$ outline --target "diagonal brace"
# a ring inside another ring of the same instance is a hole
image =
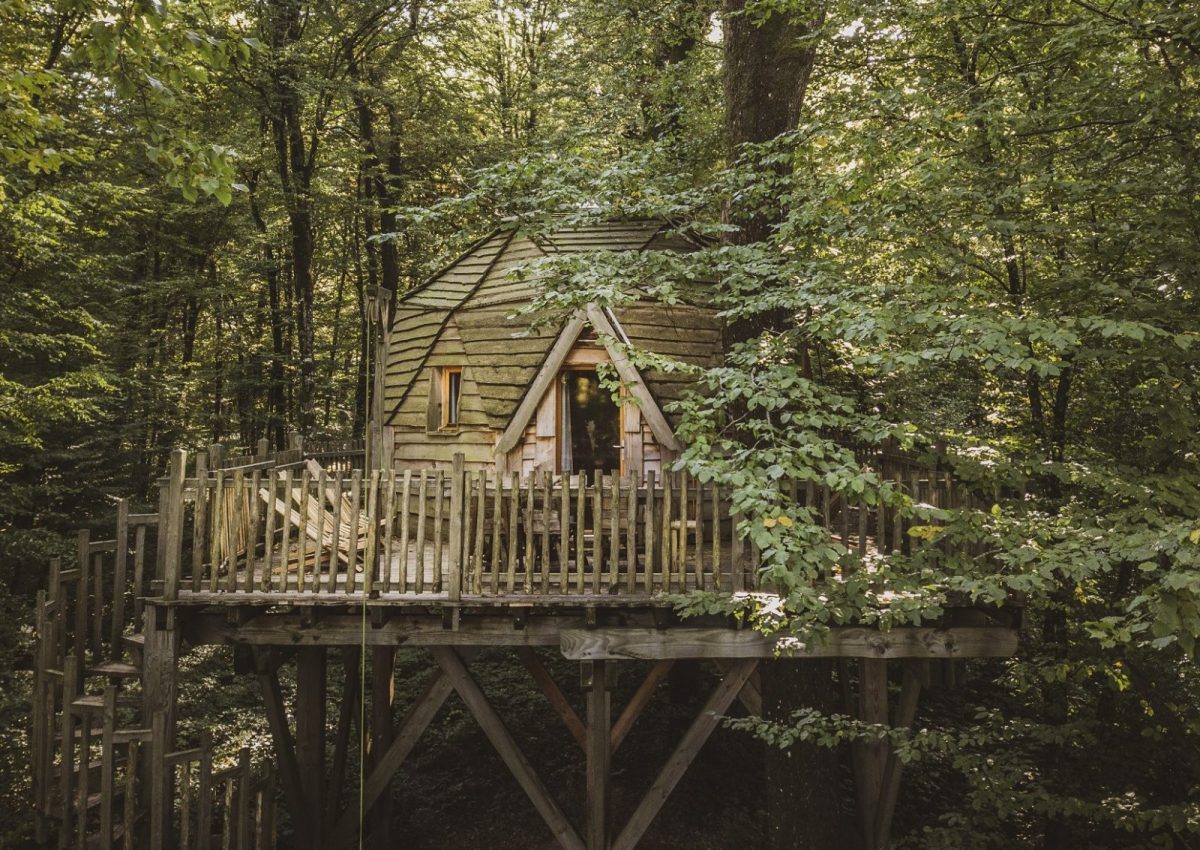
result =
[[[644,833],[717,725],[753,672],[757,664],[757,659],[743,659],[734,663],[706,702],[700,713],[664,766],[626,825],[612,845],[613,850],[634,850]]]
[[[435,659],[520,785],[551,830],[559,844],[566,850],[584,850],[584,844],[527,759],[500,718],[468,671],[456,651],[450,646],[438,646],[431,649]]]

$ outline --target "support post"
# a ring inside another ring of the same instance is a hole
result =
[[[393,712],[395,700],[394,669],[397,649],[391,646],[372,647],[372,690],[370,764],[372,768],[378,765],[394,739]],[[371,811],[369,833],[371,837],[371,846],[379,850],[392,847],[390,832],[393,811],[390,781],[387,788]]]
[[[876,838],[878,808],[888,745],[886,741],[861,742],[854,746],[854,758],[859,818],[864,844],[869,850],[877,850],[875,842]],[[887,703],[887,662],[883,659],[861,659],[859,673],[859,717],[863,723],[883,725],[888,724]]]
[[[180,581],[183,514],[183,483],[186,471],[186,450],[176,449],[171,452],[167,493],[165,523],[165,542],[163,554],[164,560],[160,565],[163,581],[163,597],[168,600],[177,600]]]
[[[586,746],[587,784],[586,831],[585,837],[587,850],[608,850],[609,796],[611,777],[610,763],[611,695],[608,661],[583,662],[583,681],[586,692],[587,714]]]
[[[117,501],[117,512],[114,561],[114,571],[112,601],[112,616],[109,651],[109,659],[119,662],[123,656],[123,645],[122,636],[124,631],[127,582],[128,542],[128,526],[129,504],[127,499],[122,498]]]
[[[151,778],[149,791],[151,816],[149,850],[161,850],[172,845],[168,804],[173,799],[171,771],[165,769],[165,755],[175,750],[175,712],[179,635],[175,622],[175,610],[151,604],[144,609],[145,617],[142,678],[144,716],[150,720],[153,733],[143,774]]]
[[[307,846],[315,850],[323,848],[324,771],[326,690],[326,646],[303,647],[297,652],[296,757],[310,828],[309,834],[305,837]]]

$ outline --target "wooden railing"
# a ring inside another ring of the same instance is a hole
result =
[[[59,847],[136,848],[155,830],[176,835],[182,848],[211,848],[211,838],[221,837],[220,846],[245,850],[274,847],[273,774],[252,769],[246,752],[241,753],[235,768],[212,770],[214,754],[211,738],[204,734],[196,747],[168,754],[160,764],[148,758],[156,735],[164,735],[162,714],[147,719],[140,701],[126,686],[142,677],[144,598],[158,594],[168,537],[157,513],[130,513],[128,501],[121,499],[108,527],[113,536],[100,539],[90,530],[78,531],[74,557],[51,559],[46,590],[38,592],[35,609],[34,687],[31,708],[31,770],[36,838],[41,843],[57,831]],[[173,797],[164,793],[172,785],[166,773],[177,773]],[[197,774],[189,786],[186,772]]]
[[[210,470],[199,457],[193,476],[185,477],[186,456],[175,453],[171,476],[163,481],[165,528],[163,592],[171,600],[182,594],[264,593],[395,594],[461,599],[521,595],[549,597],[610,596],[638,597],[698,589],[737,591],[756,589],[760,553],[741,536],[727,490],[675,473],[647,476],[518,474],[464,470],[461,455],[449,469],[390,471],[328,468],[314,461]],[[892,505],[868,505],[854,495],[810,485],[790,487],[793,503],[810,508],[832,537],[861,558],[925,544],[907,533],[916,522]],[[906,461],[880,462],[878,473],[918,501],[947,508],[967,498],[946,474],[921,469]]]

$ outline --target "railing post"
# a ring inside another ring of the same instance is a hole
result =
[[[451,478],[449,576],[448,598],[452,601],[461,600],[462,586],[464,542],[464,494],[465,478],[464,465],[465,459],[463,453],[457,451],[453,456]]]
[[[163,595],[166,600],[174,600],[178,598],[181,564],[183,512],[183,485],[186,469],[187,452],[182,449],[174,449],[171,455],[167,485],[166,516],[159,519],[165,523],[165,535],[164,560],[162,564]]]
[[[303,454],[304,442],[303,436],[299,432],[293,431],[288,433],[287,438],[288,449]]]
[[[124,632],[128,552],[128,523],[129,507],[127,498],[118,499],[116,529],[116,550],[114,556],[114,584],[112,602],[112,617],[109,658],[119,661],[123,655],[122,636]]]
[[[262,438],[257,441],[256,450],[256,458],[260,461],[266,461],[269,454],[269,442],[266,438]]]

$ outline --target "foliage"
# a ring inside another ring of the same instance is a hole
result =
[[[797,128],[725,161],[719,15],[711,3],[618,0],[410,3],[221,0],[215,4],[8,4],[0,69],[0,605],[18,610],[40,583],[46,555],[115,492],[144,496],[171,444],[278,442],[287,428],[346,435],[364,427],[370,332],[364,307],[372,286],[409,287],[504,215],[537,225],[607,216],[663,216],[705,244],[693,254],[558,257],[525,271],[552,281],[538,306],[546,322],[590,301],[609,305],[633,297],[712,300],[742,339],[681,406],[688,470],[730,487],[777,594],[730,598],[702,594],[679,600],[682,611],[728,613],[811,642],[836,623],[938,623],[950,601],[1025,605],[1029,624],[1016,659],[972,664],[966,691],[933,697],[911,735],[806,712],[783,724],[740,723],[775,746],[891,734],[912,766],[898,822],[912,847],[1187,847],[1200,840],[1200,700],[1195,663],[1200,627],[1200,470],[1198,466],[1200,19],[1189,5],[1168,0],[1083,0],[758,2],[746,14],[820,15],[816,66]],[[853,503],[894,505],[914,520],[917,539],[951,543],[864,558],[828,538],[783,482],[827,486]],[[954,471],[974,498],[955,510],[919,503],[887,481],[848,446],[899,449]],[[739,245],[733,223],[754,214],[779,223],[764,240]],[[684,368],[638,351],[630,353],[646,369]],[[962,541],[986,548],[987,557],[948,556]]]

